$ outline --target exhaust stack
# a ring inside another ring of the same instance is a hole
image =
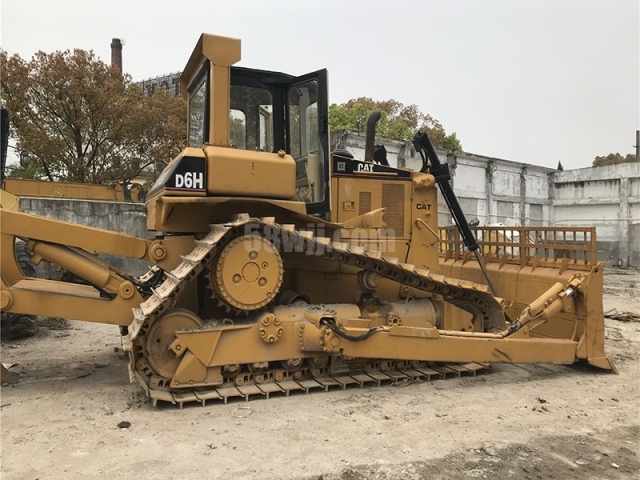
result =
[[[366,140],[365,147],[365,155],[364,160],[368,162],[374,162],[374,150],[376,127],[377,122],[381,119],[381,112],[377,111],[373,111],[370,115],[367,122]]]

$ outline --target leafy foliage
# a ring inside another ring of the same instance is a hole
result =
[[[596,156],[592,164],[593,167],[598,167],[608,165],[612,165],[621,163],[636,162],[636,154],[628,154],[624,157],[619,153],[611,153],[605,156]]]
[[[92,51],[76,50],[72,52],[37,53],[29,62],[16,55],[10,56],[0,49],[1,97],[10,114],[13,135],[19,148],[29,151],[30,161],[28,167],[14,169],[12,176],[101,184],[106,184],[131,180],[147,166],[167,160],[179,153],[186,128],[186,101],[158,88],[152,97],[145,96],[141,88],[125,75],[96,58]]]
[[[410,140],[418,130],[427,131],[434,145],[438,148],[462,151],[461,144],[457,137],[455,132],[447,135],[441,123],[429,115],[422,113],[415,104],[406,106],[398,101],[392,99],[384,101],[375,101],[367,97],[360,97],[339,105],[333,103],[329,109],[329,121],[331,130],[347,130],[365,134],[369,115],[374,111],[382,111],[382,116],[377,125],[376,135],[398,140]]]

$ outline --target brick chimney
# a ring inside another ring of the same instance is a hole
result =
[[[117,67],[122,74],[122,41],[118,38],[113,38],[111,45],[111,66]]]

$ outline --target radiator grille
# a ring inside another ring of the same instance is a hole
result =
[[[360,192],[359,195],[359,215],[362,215],[371,211],[371,192]]]
[[[382,206],[386,208],[386,212],[383,218],[388,227],[394,230],[396,236],[404,236],[404,190],[405,188],[403,184],[398,184],[382,183]]]

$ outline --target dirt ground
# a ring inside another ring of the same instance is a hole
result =
[[[13,370],[21,376],[18,385],[1,387],[1,479],[90,479],[115,478],[192,479],[278,479],[333,480],[459,478],[506,479],[597,479],[638,478],[640,470],[640,323],[607,320],[607,351],[621,375],[608,374],[583,366],[496,366],[481,376],[378,388],[350,389],[245,402],[213,403],[203,408],[192,403],[181,410],[174,406],[151,407],[137,384],[129,384],[126,363],[116,327],[59,321],[47,321],[35,338],[2,344],[2,363],[20,363]],[[640,313],[640,271],[610,269],[605,274],[605,309]],[[130,422],[129,428],[119,428],[120,422]]]

